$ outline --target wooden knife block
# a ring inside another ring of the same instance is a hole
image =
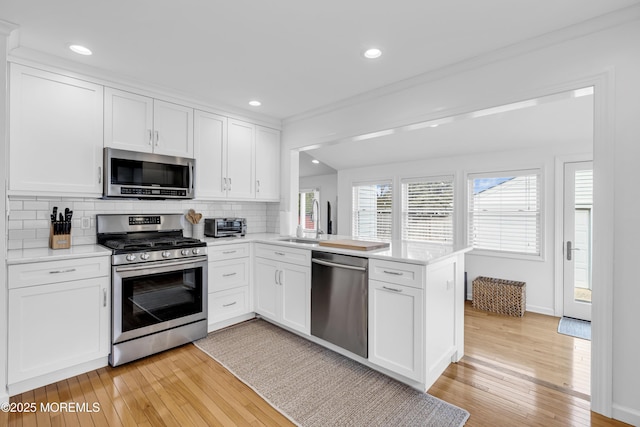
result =
[[[52,223],[50,227],[49,246],[52,249],[69,249],[71,245],[71,234],[54,234],[53,225]]]

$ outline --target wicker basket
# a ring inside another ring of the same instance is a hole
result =
[[[526,283],[522,282],[480,276],[473,280],[472,296],[473,300],[473,307],[479,309],[506,315],[520,317],[524,315],[526,303],[525,291]]]

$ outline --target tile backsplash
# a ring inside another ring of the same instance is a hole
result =
[[[187,200],[181,201],[161,200],[157,201],[131,200],[107,200],[87,198],[37,197],[9,197],[8,240],[8,249],[48,247],[50,217],[53,207],[57,206],[60,212],[67,208],[73,211],[72,232],[72,245],[91,244],[96,243],[96,214],[129,214],[185,213],[191,208],[203,214],[203,218],[220,217],[247,217],[247,233],[279,233],[279,202],[229,201],[205,201]],[[89,228],[82,228],[83,224]]]

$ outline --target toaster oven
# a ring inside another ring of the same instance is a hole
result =
[[[240,237],[246,235],[246,218],[206,218],[205,221],[204,232],[205,236],[218,238],[219,237]]]

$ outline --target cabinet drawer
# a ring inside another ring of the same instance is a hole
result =
[[[109,276],[110,272],[110,257],[92,257],[79,259],[12,265],[8,266],[9,289],[13,289],[37,285],[57,283],[89,278]]]
[[[423,289],[424,266],[397,262],[372,259],[369,264],[369,278],[386,282]]]
[[[243,243],[241,244],[234,244],[216,245],[212,245],[208,246],[207,251],[209,261],[223,260],[228,259],[232,259],[246,257],[250,257],[249,243]]]
[[[209,293],[245,286],[249,286],[249,278],[250,258],[240,258],[230,260],[209,262],[208,277],[208,289]]]
[[[249,286],[212,293],[209,294],[208,309],[208,323],[212,324],[245,314],[249,312]]]
[[[258,257],[279,261],[291,263],[303,266],[311,266],[311,251],[309,250],[292,248],[278,245],[256,244],[255,256]]]

